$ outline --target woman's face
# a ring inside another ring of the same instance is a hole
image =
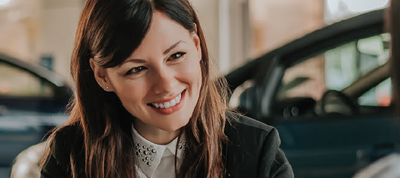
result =
[[[178,23],[165,15],[156,11],[153,16],[150,28],[147,34],[138,48],[119,66],[112,68],[105,69],[105,75],[104,80],[109,86],[109,90],[115,92],[121,101],[124,107],[134,116],[138,119],[135,123],[135,127],[143,136],[150,135],[170,133],[177,133],[180,128],[186,125],[191,117],[198,100],[202,81],[202,77],[200,65],[201,55],[200,42],[196,32],[190,32]]]

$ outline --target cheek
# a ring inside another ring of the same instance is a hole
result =
[[[123,79],[117,79],[115,77],[112,83],[114,90],[115,93],[118,97],[124,106],[128,111],[130,107],[135,107],[140,104],[140,103],[145,96],[146,94],[146,84],[139,80],[137,81],[131,81]]]
[[[199,62],[196,57],[194,60],[190,60],[189,59],[182,72],[182,76],[186,77],[186,80],[191,81],[188,83],[191,83],[193,85],[197,85],[198,88],[200,88],[202,81],[202,73],[200,65],[200,62]]]
[[[119,98],[126,109],[129,109],[126,107],[131,107],[136,105],[140,100],[140,96],[142,95],[140,89],[136,87],[124,86],[126,87],[121,88],[115,92]]]
[[[126,87],[121,90],[120,90],[116,93],[120,100],[124,108],[132,115],[136,117],[141,117],[141,116],[144,112],[146,105],[144,104],[143,100],[146,96],[147,92],[144,91],[144,88],[138,87],[126,86]]]

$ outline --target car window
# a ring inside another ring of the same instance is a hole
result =
[[[324,53],[325,59],[325,74],[326,84],[327,88],[338,90],[341,90],[350,85],[361,77],[366,75],[374,69],[386,63],[388,59],[389,52],[388,48],[384,47],[382,43],[384,34],[380,35],[374,36],[368,38],[357,40],[327,51]]]
[[[327,90],[335,90],[340,91],[350,86],[361,78],[365,76],[375,69],[387,63],[389,54],[388,41],[388,33],[382,34],[349,42],[319,54],[303,62],[287,68],[285,72],[280,86],[278,92],[276,102],[280,102],[288,99],[299,98],[311,98],[318,102]],[[391,84],[389,78],[378,85],[371,88],[367,88],[367,92],[361,95],[357,100],[358,104],[369,106],[386,106],[390,104],[391,96]]]
[[[28,72],[16,67],[4,62],[0,62],[0,97],[4,98],[5,97],[9,98],[10,97],[25,98],[23,97],[44,98],[50,98],[54,96],[54,91],[52,85],[48,82]]]
[[[323,73],[324,67],[324,59],[323,55],[317,55],[317,56],[295,65],[285,70],[281,85],[278,90],[278,94],[277,96],[278,100],[281,100],[289,98],[302,97],[308,97],[313,98],[317,101],[325,90],[325,81]]]

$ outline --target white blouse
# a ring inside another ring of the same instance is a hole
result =
[[[400,176],[400,154],[396,153],[392,153],[392,154],[386,156],[374,162],[357,173],[353,178],[399,178]]]
[[[178,169],[182,162],[182,158],[183,152],[186,146],[186,143],[182,141],[177,145],[178,137],[169,143],[170,144],[162,145],[155,144],[142,137],[133,126],[133,138],[135,143],[135,147],[137,158],[136,167],[138,174],[140,178],[175,178],[175,154],[176,146],[178,146],[177,154],[176,156]]]

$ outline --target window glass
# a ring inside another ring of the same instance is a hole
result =
[[[329,50],[324,53],[325,61],[325,69],[326,87],[330,89],[340,90],[348,86],[352,83],[359,77],[357,61],[355,60],[357,57],[356,42],[350,42],[350,43],[340,46],[331,50]]]
[[[326,87],[330,89],[341,90],[345,88],[357,80],[361,77],[366,75],[374,69],[386,63],[388,59],[389,51],[384,45],[384,36],[387,34],[382,34],[351,42],[333,49],[329,50],[324,53],[325,61],[325,71]]]
[[[285,70],[285,73],[283,77],[281,85],[278,91],[278,100],[283,100],[287,98],[302,97],[310,97],[316,100],[318,100],[322,94],[325,90],[324,78],[323,71],[324,61],[323,55],[319,55],[296,65]]]
[[[392,96],[392,92],[391,81],[389,77],[388,79],[387,79],[375,87],[371,89],[358,98],[358,102],[360,105],[371,106],[389,106],[391,103]]]
[[[54,92],[50,83],[37,77],[32,74],[21,69],[6,63],[0,61],[0,97],[32,97],[49,98],[54,96]]]

